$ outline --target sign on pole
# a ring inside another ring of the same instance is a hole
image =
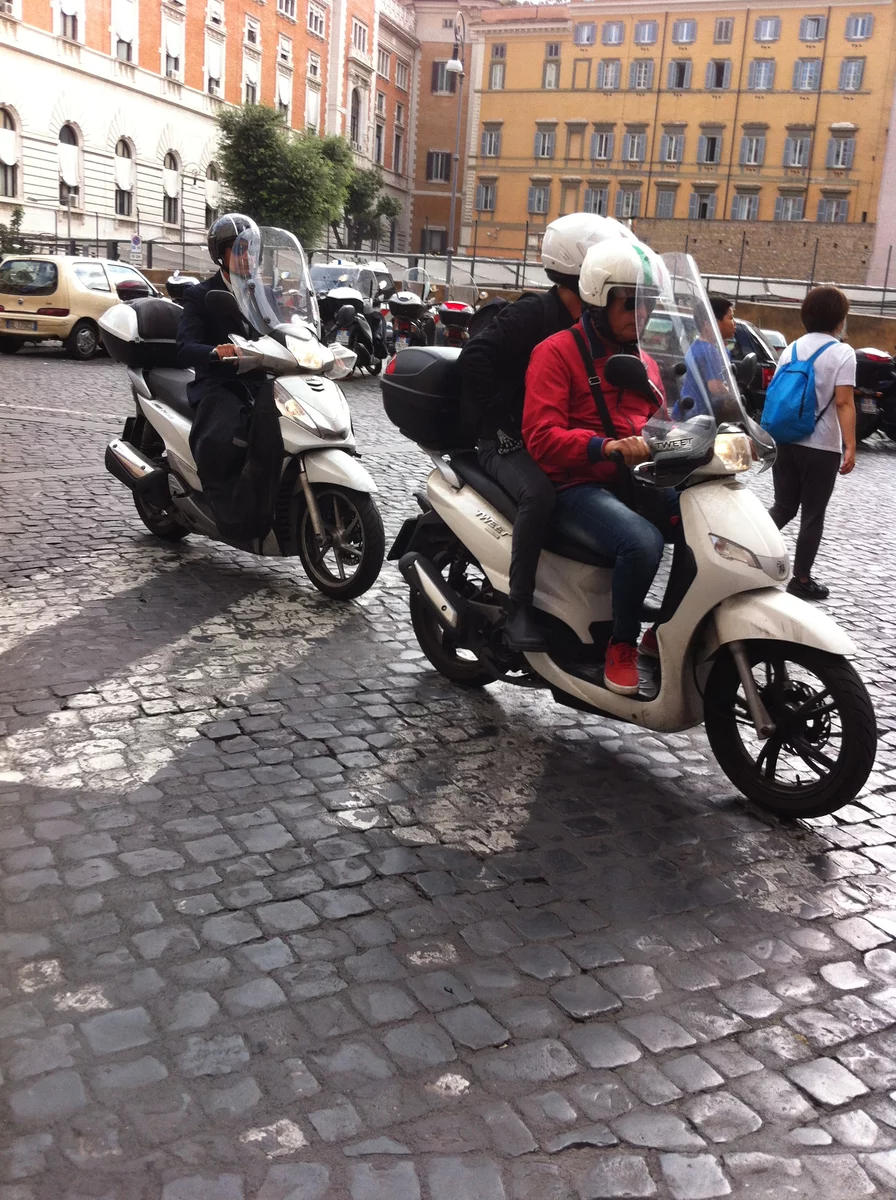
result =
[[[143,258],[142,245],[142,238],[138,235],[133,235],[130,244],[130,260],[133,265],[141,267]]]

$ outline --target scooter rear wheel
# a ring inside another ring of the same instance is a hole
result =
[[[433,614],[427,603],[419,593],[412,591],[409,598],[409,605],[412,626],[419,645],[426,658],[439,674],[457,684],[467,687],[482,687],[495,681],[496,676],[469,651],[457,647],[450,633],[444,628]]]
[[[749,716],[736,663],[728,651],[722,649],[711,670],[705,693],[705,723],[708,739],[721,768],[735,786],[757,806],[786,819],[810,818],[830,814],[853,800],[867,780],[873,766],[877,743],[876,720],[871,700],[858,674],[845,658],[795,643],[759,640],[747,643],[755,681],[776,730],[770,738],[761,741]]]

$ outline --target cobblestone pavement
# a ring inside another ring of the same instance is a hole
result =
[[[896,445],[862,449],[854,477],[837,486],[819,573],[835,587],[829,608],[857,637],[860,669],[874,693],[882,732],[876,771],[858,802],[835,817],[786,827],[750,811],[714,766],[701,732],[660,737],[552,706],[536,691],[454,689],[422,661],[406,619],[404,588],[391,565],[361,602],[340,606],[321,598],[290,563],[258,561],[194,537],[172,548],[146,535],[125,492],[102,471],[102,449],[130,408],[122,370],[106,360],[77,365],[48,350],[0,360],[0,522],[5,583],[0,618],[0,815],[0,1065],[4,1074],[0,1200],[586,1200],[620,1197],[848,1200],[896,1194],[896,730],[893,575]],[[376,384],[348,384],[365,459],[378,477],[389,534],[414,509],[410,494],[426,463],[379,415]]]

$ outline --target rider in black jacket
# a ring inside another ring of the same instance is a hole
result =
[[[577,280],[587,248],[609,237],[631,236],[626,228],[612,219],[578,212],[562,217],[547,226],[542,245],[542,265],[554,286],[544,295],[527,294],[501,309],[486,328],[467,343],[459,359],[467,411],[476,413],[479,421],[478,453],[483,467],[517,502],[519,509],[513,528],[508,614],[504,638],[513,649],[534,652],[545,648],[544,640],[532,607],[537,567],[555,505],[555,487],[524,449],[521,431],[526,372],[533,348],[546,338],[572,326],[582,312]]]

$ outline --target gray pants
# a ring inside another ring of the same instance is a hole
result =
[[[556,493],[552,482],[523,448],[504,455],[497,453],[497,444],[493,441],[483,441],[476,447],[483,469],[503,487],[517,502],[519,509],[513,528],[510,574],[510,598],[518,603],[532,604],[538,561],[547,536],[556,501]]]
[[[794,559],[794,574],[796,578],[805,578],[810,576],[823,534],[825,512],[838,476],[841,458],[837,452],[793,444],[780,444],[777,450],[777,456],[773,469],[774,491],[774,503],[769,513],[779,530],[787,525],[801,508],[801,518]]]

